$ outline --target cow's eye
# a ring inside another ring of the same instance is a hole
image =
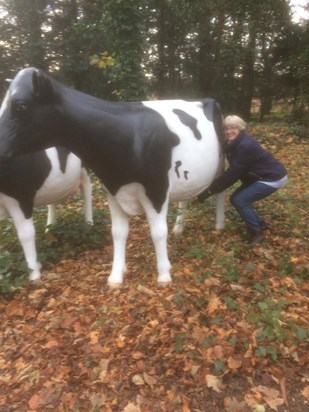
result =
[[[16,111],[19,112],[24,112],[26,109],[26,105],[22,103],[17,103],[15,109],[16,107]]]

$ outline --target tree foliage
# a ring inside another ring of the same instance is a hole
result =
[[[273,102],[282,99],[291,103],[294,117],[303,120],[308,104],[308,91],[304,86],[308,80],[308,48],[304,46],[308,40],[308,29],[306,25],[292,22],[289,0],[236,0],[194,0],[190,2],[183,0],[33,0],[8,0],[0,2],[1,15],[0,22],[1,37],[0,46],[0,75],[2,79],[14,74],[20,68],[31,65],[50,71],[53,75],[79,89],[108,99],[123,100],[150,98],[198,98],[212,96],[219,100],[225,112],[237,112],[249,120],[253,99],[259,99],[261,120],[270,112]]]

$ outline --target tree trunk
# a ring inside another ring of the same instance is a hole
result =
[[[253,95],[254,87],[254,68],[255,56],[256,36],[256,32],[253,25],[251,25],[249,33],[249,38],[247,48],[245,51],[245,57],[244,57],[242,74],[241,83],[241,92],[239,98],[239,111],[241,115],[249,122],[251,115],[251,104]]]

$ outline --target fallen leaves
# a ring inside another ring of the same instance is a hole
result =
[[[227,412],[243,412],[245,411],[246,403],[242,401],[240,402],[234,397],[227,397],[224,399],[224,403],[225,409]]]
[[[46,343],[43,347],[47,349],[50,349],[55,348],[59,346],[59,342],[56,340],[50,340],[50,341]]]
[[[252,388],[252,392],[254,392],[256,398],[260,398],[264,400],[272,410],[278,411],[278,406],[285,404],[283,398],[281,398],[279,390],[259,385],[259,386]]]
[[[170,240],[170,253],[173,262],[174,278],[173,284],[166,288],[157,288],[155,282],[155,260],[147,226],[143,218],[135,218],[131,234],[125,282],[121,289],[112,291],[105,287],[113,251],[109,243],[103,250],[90,250],[74,258],[61,261],[36,284],[27,284],[10,299],[0,301],[0,411],[6,411],[9,404],[12,410],[37,412],[52,410],[59,412],[81,411],[116,412],[272,412],[303,412],[309,406],[308,345],[308,301],[306,295],[308,288],[302,278],[304,269],[308,267],[304,229],[301,224],[294,228],[288,219],[294,213],[283,196],[282,201],[263,203],[267,217],[274,221],[274,234],[267,233],[268,243],[253,250],[247,248],[231,215],[228,216],[226,233],[222,237],[212,232],[213,218],[203,210],[194,210],[195,215],[189,219],[185,237]],[[293,192],[293,203],[301,193],[293,184],[285,193]],[[283,219],[276,224],[276,217]]]
[[[301,391],[302,396],[309,401],[309,386],[305,386],[307,387],[304,387]]]
[[[239,369],[242,365],[243,363],[242,359],[237,359],[233,357],[229,357],[227,362],[228,366],[231,370],[235,370]]]
[[[89,335],[90,340],[92,344],[97,344],[99,341],[99,332],[97,331],[91,331]]]
[[[218,376],[210,375],[206,375],[205,379],[206,381],[207,387],[210,388],[219,393],[223,390],[225,386],[223,385],[222,381]]]
[[[220,307],[222,307],[222,303],[219,297],[214,294],[211,294],[209,297],[209,299],[207,309],[208,314],[211,315],[215,313],[218,309]]]
[[[9,317],[23,317],[26,310],[25,306],[21,303],[17,301],[11,301],[5,308],[5,314]]]

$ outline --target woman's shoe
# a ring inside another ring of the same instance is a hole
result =
[[[251,237],[249,243],[252,245],[262,242],[265,238],[263,233],[262,231],[258,231],[251,229],[250,230]]]

